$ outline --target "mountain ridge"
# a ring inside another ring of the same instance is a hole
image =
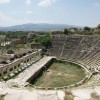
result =
[[[64,30],[64,28],[68,28],[75,27],[74,25],[60,24],[55,24],[41,23],[36,24],[34,23],[29,23],[25,24],[17,25],[5,27],[0,27],[0,31],[47,31],[60,30]]]

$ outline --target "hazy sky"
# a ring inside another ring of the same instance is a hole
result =
[[[21,24],[30,23],[47,23],[64,24],[74,25],[83,26],[91,26],[93,27],[100,23],[100,0],[0,0],[0,26],[8,26]]]

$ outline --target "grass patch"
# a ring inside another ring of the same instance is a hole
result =
[[[36,85],[34,86],[49,87],[59,87],[66,86],[76,83],[80,81],[85,77],[85,73],[83,69],[84,68],[82,68],[79,66],[71,63],[65,62],[67,63],[59,62],[54,62],[50,67],[42,76],[37,79],[36,79],[35,83],[31,83],[33,82],[30,83]]]

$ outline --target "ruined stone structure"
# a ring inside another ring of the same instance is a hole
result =
[[[42,44],[38,43],[32,43],[31,46],[31,48],[38,49],[40,49],[44,46]]]
[[[5,65],[0,65],[0,78],[3,78],[4,75],[9,75],[13,72],[14,73],[16,71],[20,71],[26,68],[27,66],[28,68],[28,63],[39,59],[41,58],[41,50],[36,50],[36,51],[26,55],[27,56],[23,56],[22,58],[17,59],[10,63]]]
[[[83,36],[85,35],[67,35],[69,36],[64,35],[58,36],[60,35],[53,35],[52,38],[52,47],[49,51],[49,55],[51,55],[52,57],[52,55],[57,57],[58,59],[62,59],[72,62],[76,62],[74,63],[80,64],[84,66],[90,70],[91,71],[100,71],[100,36],[87,35]]]
[[[20,44],[20,39],[13,39],[12,38],[11,43],[13,46],[16,45]]]
[[[50,34],[53,35],[62,35],[63,33],[63,31],[54,31]]]
[[[12,42],[3,35],[0,35],[0,46],[4,46],[10,44]]]
[[[15,39],[12,39],[11,43],[14,47],[14,45],[22,44],[26,44],[27,40],[27,36],[22,36]]]
[[[31,52],[31,51],[27,53],[24,53],[25,55],[15,59],[7,64],[0,64],[0,81],[1,79],[0,86],[0,98],[2,98],[4,97],[4,100],[6,100],[5,98],[11,100],[14,98],[17,100],[24,98],[23,100],[29,99],[39,100],[43,99],[48,100],[52,100],[52,99],[56,100],[60,99],[58,98],[58,94],[53,93],[47,94],[48,90],[54,90],[56,91],[61,89],[64,90],[74,86],[74,91],[72,87],[71,89],[72,93],[72,95],[69,95],[69,91],[67,95],[68,96],[75,96],[72,98],[77,100],[79,99],[90,100],[94,99],[99,100],[100,98],[100,87],[97,86],[100,85],[100,36],[88,35],[64,35],[60,34],[58,35],[52,35],[52,48],[48,50],[48,54],[51,56],[44,56],[43,58],[41,57],[42,51],[43,50],[35,50]],[[55,88],[47,87],[39,87],[31,85],[27,82],[30,82],[34,76],[34,79],[41,71],[45,69],[51,60],[53,58],[57,58],[57,60],[70,62],[81,66],[82,67],[87,71],[86,75],[80,82],[67,86],[59,87]],[[26,87],[28,86],[34,89],[36,93],[28,93],[28,90],[26,93]],[[38,93],[40,89],[45,89],[45,94],[43,90],[42,93]],[[31,46],[34,46],[32,47],[40,48],[37,44]],[[6,75],[7,76],[12,79],[9,80],[8,81]],[[18,76],[13,78],[11,77],[15,75],[17,75]],[[75,89],[76,86],[80,86],[79,88]],[[12,91],[10,88],[13,88],[11,87],[15,88]],[[64,99],[65,94],[62,99],[60,100],[64,100]],[[8,86],[9,88],[10,89],[8,91],[7,88]],[[18,89],[23,89],[20,91],[18,91]],[[87,87],[90,87],[88,90]],[[22,41],[26,42],[24,40],[24,39]],[[3,81],[3,80],[7,80],[7,81]],[[59,95],[61,96],[61,92]],[[82,88],[85,87],[85,89]],[[24,90],[25,87],[25,92]],[[38,89],[39,89],[39,90],[35,90]],[[53,96],[56,95],[55,97]],[[4,91],[5,89],[5,93]]]
[[[27,41],[29,41],[37,37],[38,36],[34,33],[29,33],[27,36]]]
[[[22,44],[26,44],[27,40],[27,36],[21,36],[20,39],[20,43]]]
[[[4,44],[5,40],[5,36],[1,35],[0,36],[0,45],[1,47],[3,42]]]
[[[5,36],[4,35],[0,35],[0,42],[4,41],[5,40]]]

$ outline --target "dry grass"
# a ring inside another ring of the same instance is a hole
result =
[[[35,83],[36,86],[49,87],[58,87],[70,85],[78,82],[84,78],[85,74],[82,68],[76,65],[68,63],[64,63],[56,62],[54,63],[53,63],[47,71],[38,79],[37,80]]]

